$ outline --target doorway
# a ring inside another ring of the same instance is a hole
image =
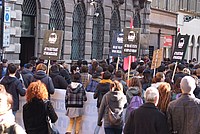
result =
[[[24,66],[24,64],[28,63],[32,56],[34,56],[35,42],[35,38],[33,37],[21,37],[20,40],[21,45],[21,49],[20,53],[21,52],[19,56],[20,61],[21,61],[20,65],[23,66]]]

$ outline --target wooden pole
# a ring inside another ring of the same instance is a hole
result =
[[[49,75],[50,65],[50,57],[49,57],[47,69],[47,75]]]
[[[128,69],[128,73],[127,84],[129,87],[129,82],[130,72],[131,60],[131,56],[129,56]]]
[[[120,60],[118,56],[116,67],[116,71],[118,71],[119,66],[119,62]]]
[[[175,66],[173,71],[172,80],[173,84],[175,82],[174,79],[175,74],[178,63],[177,61],[175,64]]]

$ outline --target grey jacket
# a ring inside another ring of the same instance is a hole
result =
[[[169,103],[167,111],[168,120],[170,132],[176,134],[199,134],[200,132],[200,100],[191,95],[187,94],[182,94],[182,96],[176,100],[173,101]]]
[[[117,128],[121,127],[122,129],[123,125],[123,121],[122,122],[120,125],[116,126],[110,125],[110,123],[108,117],[108,109],[107,104],[109,104],[109,106],[112,111],[113,112],[117,114],[121,114],[121,113],[123,110],[124,106],[127,102],[126,97],[123,93],[124,92],[118,91],[114,91],[112,92],[110,91],[104,95],[100,106],[98,117],[98,125],[101,124],[103,116],[104,118],[104,127],[107,128]],[[123,118],[122,116],[121,119],[122,121],[123,119]]]

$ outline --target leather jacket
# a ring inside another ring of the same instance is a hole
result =
[[[200,134],[200,99],[195,98],[194,95],[186,94],[182,94],[180,98],[169,103],[167,111],[167,114],[169,126],[170,132],[173,134]]]

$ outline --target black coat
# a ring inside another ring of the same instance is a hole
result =
[[[57,72],[52,72],[51,71],[50,76],[53,82],[55,88],[62,89],[66,89],[68,85],[66,80],[65,80],[63,76],[60,75],[59,71],[55,71]]]
[[[56,122],[58,118],[56,114],[50,101],[47,101],[47,107],[48,111],[46,111],[45,107],[45,103],[41,100],[34,98],[31,102],[27,103],[23,106],[23,120],[26,132],[28,133],[26,134],[48,134],[47,123],[46,118],[47,114],[51,120],[52,123],[54,123]]]
[[[13,103],[12,110],[15,111],[19,110],[19,95],[24,96],[25,96],[26,91],[23,87],[22,82],[21,84],[20,80],[15,77],[7,76],[5,76],[0,83],[5,86],[7,92],[11,94],[13,99]]]
[[[41,80],[41,82],[42,82],[46,85],[49,96],[50,98],[50,94],[54,94],[55,91],[53,83],[51,77],[47,76],[45,72],[43,71],[37,71],[34,75],[34,80],[33,81]]]
[[[24,83],[24,84],[27,89],[28,87],[33,80],[34,76],[33,78],[33,73],[29,70],[25,68],[21,71],[21,73]]]
[[[126,124],[125,123],[124,134],[169,134],[168,126],[167,125],[167,121],[165,115],[158,110],[153,103],[146,103],[144,104],[134,111],[132,112]]]

